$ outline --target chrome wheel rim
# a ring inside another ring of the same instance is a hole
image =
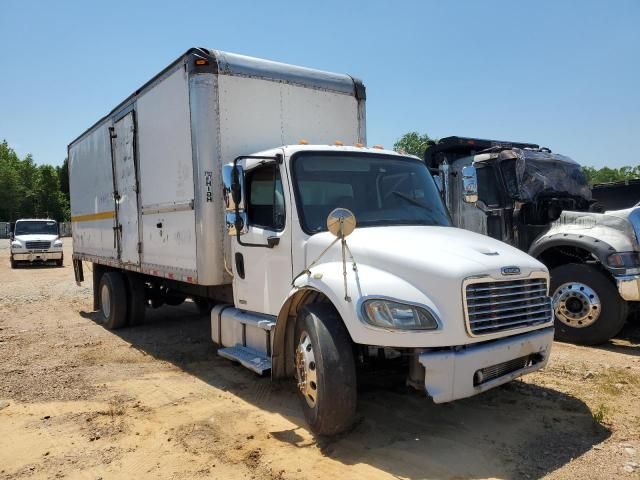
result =
[[[110,315],[110,294],[109,289],[106,284],[103,284],[100,292],[101,296],[101,309],[105,319],[108,319]]]
[[[303,331],[300,336],[296,352],[296,372],[298,387],[305,399],[308,405],[312,408],[316,406],[318,394],[317,377],[315,357],[311,340],[306,331]]]
[[[596,292],[591,288],[583,283],[575,282],[569,282],[559,286],[554,292],[553,297],[554,311],[557,319],[566,325],[575,328],[584,328],[589,326],[597,321],[601,313],[601,302]]]

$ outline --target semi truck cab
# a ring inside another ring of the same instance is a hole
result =
[[[59,235],[59,228],[58,224],[55,220],[47,219],[20,219],[15,222],[11,235],[10,256],[11,268],[16,268],[17,264],[26,263],[32,264],[38,262],[44,263],[53,262],[59,267],[63,267],[63,242]]]
[[[446,137],[428,147],[425,153],[425,163],[438,175],[442,193],[456,226],[487,235],[506,242],[536,257],[551,270],[551,293],[554,303],[556,339],[589,345],[606,342],[621,330],[630,311],[639,309],[640,296],[640,208],[636,207],[615,211],[604,211],[592,196],[586,177],[579,164],[570,158],[534,144],[459,137]]]

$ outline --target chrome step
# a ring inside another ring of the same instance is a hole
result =
[[[236,361],[245,367],[261,375],[262,375],[271,369],[271,360],[256,350],[240,345],[218,349],[218,355],[229,360]]]

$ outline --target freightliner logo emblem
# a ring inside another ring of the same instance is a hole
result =
[[[519,267],[515,266],[505,266],[507,267],[502,267],[501,270],[502,275],[517,275],[521,273],[521,271]]]

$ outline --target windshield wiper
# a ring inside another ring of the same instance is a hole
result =
[[[398,191],[393,191],[389,193],[391,193],[407,201],[428,211],[432,213],[434,213],[433,209],[427,205],[409,196],[402,192]]]

